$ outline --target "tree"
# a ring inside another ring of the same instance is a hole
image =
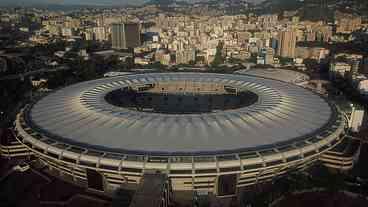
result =
[[[29,79],[25,78],[24,80],[6,80],[0,81],[0,97],[6,97],[1,100],[0,105],[0,127],[10,127],[12,122],[14,121],[15,117],[23,103],[26,102],[30,91],[32,87]]]
[[[79,81],[85,81],[95,79],[99,77],[99,75],[97,72],[96,65],[94,62],[82,59],[83,58],[77,58],[74,63],[74,68]]]
[[[219,65],[224,63],[224,58],[222,56],[223,42],[221,41],[220,40],[216,48],[216,52],[215,57],[211,64],[211,67],[215,67],[219,66]]]

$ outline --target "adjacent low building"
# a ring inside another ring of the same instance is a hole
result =
[[[357,84],[357,89],[361,95],[364,95],[362,96],[368,97],[368,80],[367,76],[363,75],[361,75],[357,76],[353,81]]]
[[[364,108],[360,106],[356,106],[352,105],[351,110],[352,111],[348,114],[349,120],[349,129],[353,132],[359,132],[364,125],[365,119],[365,110]]]
[[[343,62],[332,62],[330,65],[329,75],[330,79],[330,80],[334,80],[338,79],[345,78],[347,74],[351,71],[351,65],[347,63]]]

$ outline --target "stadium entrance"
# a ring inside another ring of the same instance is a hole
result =
[[[98,172],[94,170],[88,169],[86,169],[87,178],[88,188],[91,189],[104,192],[104,179],[102,175]]]
[[[220,175],[218,179],[217,191],[217,195],[220,196],[232,196],[236,195],[237,174],[230,174],[228,175]]]

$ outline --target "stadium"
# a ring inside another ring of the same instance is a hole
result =
[[[296,170],[303,170],[318,160],[344,140],[346,124],[345,118],[336,106],[323,97],[309,90],[290,83],[249,75],[239,75],[204,73],[146,73],[100,79],[76,84],[56,91],[27,106],[18,114],[15,126],[17,139],[55,175],[67,179],[76,184],[107,193],[117,188],[136,189],[145,174],[153,173],[166,174],[174,191],[207,191],[219,196],[235,195],[239,188],[268,181]]]

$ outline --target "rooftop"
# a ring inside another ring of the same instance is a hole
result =
[[[55,139],[71,144],[103,150],[125,152],[141,154],[212,154],[234,152],[249,149],[254,149],[286,143],[315,136],[322,130],[334,123],[335,112],[326,100],[306,89],[284,82],[252,76],[200,73],[151,73],[101,79],[77,84],[57,91],[42,99],[33,106],[29,113],[30,123],[34,129]],[[180,114],[176,113],[154,113],[134,110],[114,105],[106,101],[106,95],[110,92],[130,86],[144,86],[148,84],[170,83],[185,82],[201,87],[201,84],[216,83],[222,86],[232,87],[240,91],[250,91],[258,96],[257,101],[249,105],[241,106],[225,110],[218,110],[201,113]]]

